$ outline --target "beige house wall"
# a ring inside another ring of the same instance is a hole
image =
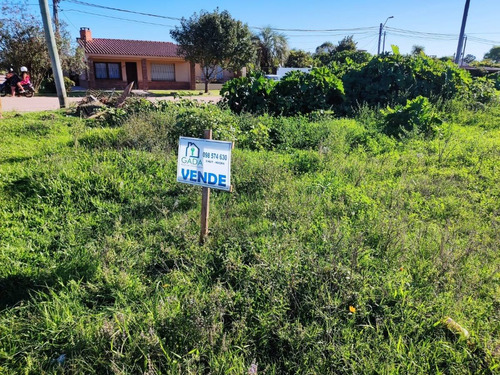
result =
[[[189,89],[190,85],[194,88],[194,80],[191,79],[192,72],[190,63],[181,58],[147,58],[145,61],[145,68],[143,71],[143,59],[131,56],[118,56],[114,55],[104,56],[101,55],[97,56],[86,56],[90,62],[89,69],[94,69],[95,62],[115,62],[120,63],[122,78],[118,80],[96,80],[93,72],[87,77],[82,76],[83,79],[87,78],[87,81],[81,85],[86,87],[90,83],[91,86],[104,88],[115,87],[119,88],[126,86],[127,81],[126,66],[126,62],[134,62],[137,66],[137,73],[139,88],[150,89],[159,89],[163,88],[170,89]],[[175,64],[175,81],[151,81],[151,65],[154,63]],[[144,77],[147,77],[147,82],[144,82]]]
[[[179,63],[175,65],[175,77],[176,81],[190,81],[190,65],[187,61],[183,63]]]

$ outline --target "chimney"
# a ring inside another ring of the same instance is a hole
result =
[[[90,42],[92,39],[92,34],[90,28],[86,27],[81,27],[80,30],[80,39],[85,42]]]

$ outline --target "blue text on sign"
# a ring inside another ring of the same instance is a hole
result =
[[[223,187],[227,186],[226,185],[226,179],[227,179],[226,175],[219,175],[212,173],[202,172],[194,170],[186,169],[182,168],[181,171],[182,178],[189,181],[194,182],[202,183],[210,185],[215,185]]]

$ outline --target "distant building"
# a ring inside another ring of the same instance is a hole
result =
[[[90,28],[81,27],[77,42],[84,50],[87,67],[86,72],[80,76],[80,85],[86,88],[99,89],[124,89],[130,82],[134,81],[134,88],[146,90],[151,89],[196,89],[196,82],[204,82],[202,70],[198,64],[192,64],[177,54],[178,46],[170,42],[93,38]],[[234,77],[234,73],[219,68],[217,75],[217,81],[223,82]]]

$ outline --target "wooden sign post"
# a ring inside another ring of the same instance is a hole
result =
[[[209,216],[210,194],[210,188],[206,187],[202,187],[202,194],[201,217],[201,225],[200,240],[200,244],[204,243],[208,235],[208,224]],[[204,139],[212,140],[212,128],[204,131]]]

